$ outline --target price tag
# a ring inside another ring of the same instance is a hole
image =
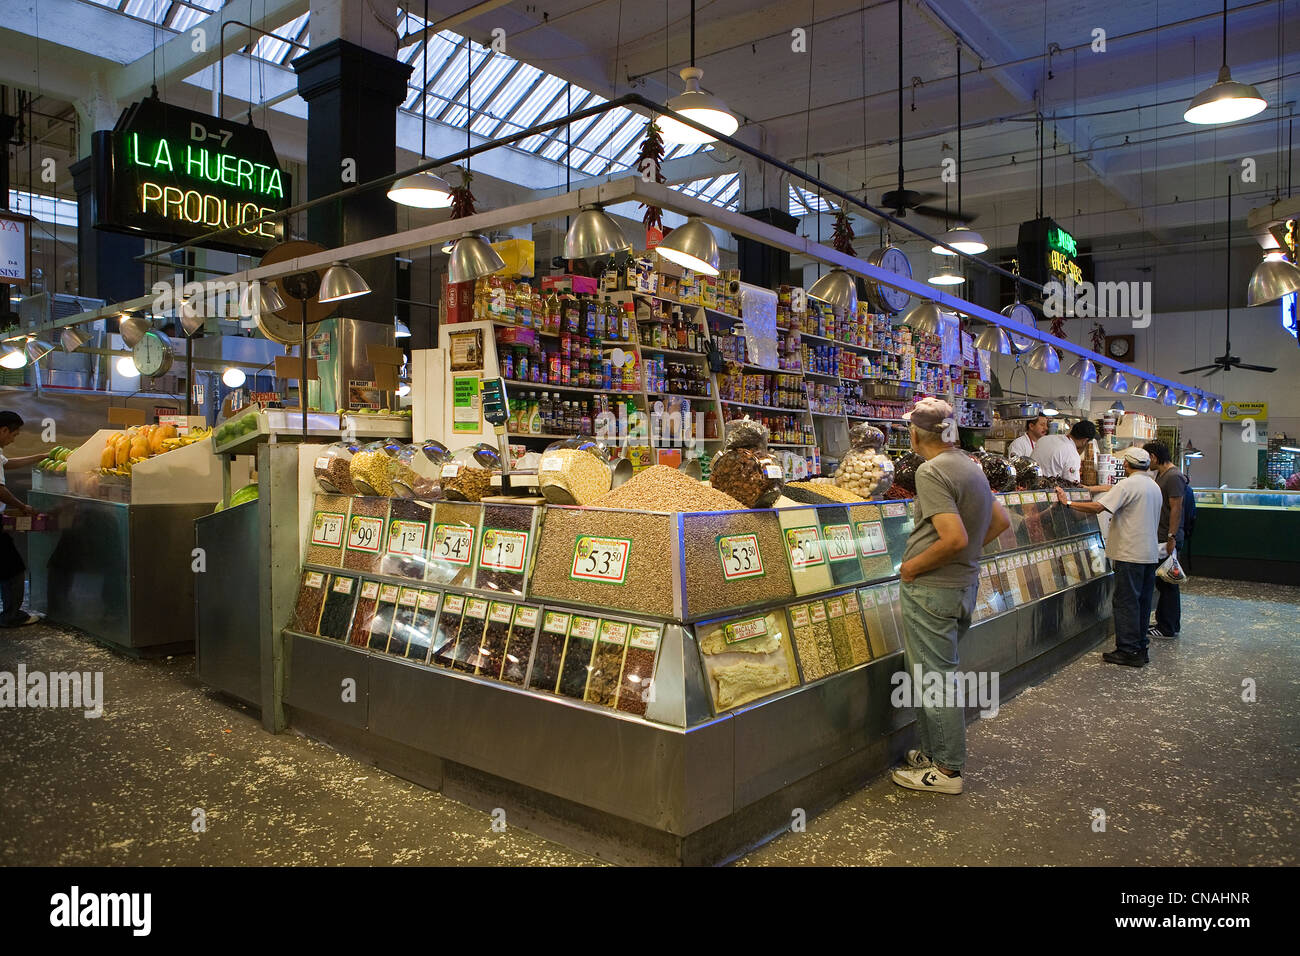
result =
[[[384,521],[381,517],[353,516],[351,520],[347,545],[347,549],[371,553],[380,553]]]
[[[1022,501],[1022,495],[1013,493],[1006,496],[1007,505],[1020,505]]]
[[[323,471],[327,469],[329,461],[328,457],[323,456],[316,459],[314,465],[315,469],[319,471]]]
[[[420,610],[436,610],[439,596],[437,592],[421,591],[419,596],[418,605]]]
[[[856,592],[851,592],[843,596],[843,602],[846,613],[850,614],[858,612],[858,601]]]
[[[379,600],[386,603],[395,603],[398,596],[398,588],[394,585],[383,585],[380,590],[379,596]]]
[[[765,574],[758,542],[756,534],[719,536],[717,540],[718,549],[725,580],[734,580],[761,576]]]
[[[782,479],[784,476],[784,471],[780,465],[765,465],[764,469],[766,477],[770,479]]]
[[[540,471],[545,472],[558,472],[562,470],[563,466],[563,459],[557,456],[548,456],[542,459]]]
[[[479,564],[481,568],[517,572],[523,571],[529,532],[492,529],[485,529],[483,533],[482,548]]]
[[[822,553],[819,530],[815,526],[786,529],[785,540],[791,566],[794,571],[819,566],[825,563],[825,557]]]
[[[889,585],[889,591],[891,603],[897,603],[900,599],[900,584],[896,582]]]
[[[335,578],[332,588],[334,592],[342,594],[351,594],[354,583],[356,579],[347,577],[339,577]]]
[[[433,557],[451,564],[467,566],[472,562],[473,547],[475,528],[462,525],[438,524],[434,529],[432,553]]]
[[[448,594],[445,599],[443,610],[447,614],[462,615],[464,608],[465,598],[462,596]]]
[[[885,518],[895,518],[904,517],[907,512],[905,503],[900,502],[898,503],[886,503],[882,505],[882,513]]]
[[[323,586],[324,576],[321,572],[308,572],[304,577],[304,585],[314,589],[319,589]]]
[[[423,553],[427,531],[427,525],[421,522],[395,520],[389,523],[388,553],[412,556],[417,556]]]
[[[470,598],[468,600],[465,612],[468,617],[479,619],[486,619],[488,608],[488,600],[477,598]]]
[[[489,620],[495,623],[508,624],[511,622],[513,611],[513,605],[500,602],[492,602],[491,608],[489,614]]]
[[[598,620],[595,618],[574,616],[570,630],[570,637],[576,637],[580,639],[589,639],[594,640],[597,632]]]
[[[625,622],[605,620],[601,622],[599,642],[603,644],[622,646],[627,640],[629,625]]]
[[[876,606],[876,601],[874,591],[862,591],[861,596],[862,604],[864,608],[872,608]]]
[[[637,626],[632,629],[631,646],[653,652],[657,650],[660,634],[660,628],[644,626]]]
[[[377,600],[379,592],[379,582],[367,581],[362,584],[360,595],[363,599]]]
[[[324,512],[317,512],[314,517],[311,539],[311,544],[332,547],[340,547],[343,542],[343,530],[345,523],[345,517],[342,513]]]
[[[791,607],[790,612],[793,627],[807,627],[810,623],[810,619],[807,605],[800,605]]]
[[[408,588],[403,588],[397,603],[404,607],[416,607],[420,592],[416,589]]]
[[[831,619],[836,619],[842,617],[844,613],[844,604],[842,598],[836,598],[827,600],[827,610]]]
[[[440,474],[441,478],[454,478],[458,476],[461,469],[461,465],[457,463],[450,463],[442,466]]]
[[[769,633],[765,615],[753,618],[729,623],[725,625],[723,634],[725,643],[730,644],[735,644],[763,637]]]
[[[576,538],[574,555],[570,575],[574,579],[619,584],[625,583],[631,540],[625,539],[607,538],[581,535]]]
[[[855,543],[852,529],[849,524],[837,524],[835,525],[826,525],[823,529],[829,560],[833,562],[840,562],[856,559]]]
[[[827,620],[826,608],[821,601],[810,603],[811,620],[815,623],[821,623]]]
[[[1041,491],[1033,493],[1033,500],[1037,503],[1046,503],[1048,500],[1048,496],[1046,492]]]
[[[571,615],[566,613],[547,611],[543,620],[543,630],[546,632],[566,636],[568,635],[571,618]]]
[[[887,545],[882,521],[857,522],[859,546],[862,556],[867,557],[887,553]]]
[[[516,627],[531,629],[535,628],[539,617],[539,609],[535,607],[525,606],[518,606],[515,612],[514,623]]]

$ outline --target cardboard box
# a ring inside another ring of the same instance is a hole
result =
[[[440,324],[446,325],[473,321],[474,282],[448,283],[446,274],[443,274],[440,307]]]
[[[571,292],[577,294],[596,294],[599,286],[597,279],[590,277],[566,274],[562,275],[542,277],[540,287],[544,292],[553,290],[559,293]]]

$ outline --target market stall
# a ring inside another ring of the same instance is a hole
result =
[[[1195,529],[1189,546],[1188,573],[1200,576],[1293,585],[1300,578],[1300,558],[1295,543],[1300,537],[1300,492],[1248,489],[1197,489]]]
[[[222,500],[223,474],[205,429],[195,421],[181,420],[174,424],[124,429],[101,429],[66,457],[62,471],[36,470],[29,505],[53,518],[53,530],[29,535],[28,554],[32,606],[56,623],[74,626],[120,650],[156,654],[191,649],[194,637],[195,564],[193,522]],[[241,466],[234,477],[240,485],[248,483],[248,466]]]

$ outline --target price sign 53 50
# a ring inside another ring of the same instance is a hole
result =
[[[575,579],[621,584],[625,582],[631,541],[627,539],[616,539],[581,535],[576,539],[574,557],[571,569],[571,577]]]
[[[756,534],[737,535],[719,536],[718,547],[724,578],[730,580],[761,576],[765,573]]]

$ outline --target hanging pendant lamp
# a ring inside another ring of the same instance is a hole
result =
[[[506,263],[482,235],[468,235],[457,240],[452,248],[448,269],[448,282],[455,283],[473,281],[479,278],[488,276],[504,268]]]
[[[1220,414],[1223,409],[1222,401],[1218,399],[1215,399],[1212,404],[1211,411],[1214,414]]]
[[[1201,396],[1198,406],[1198,411],[1203,414],[1210,412],[1211,404],[1207,396]]]
[[[592,207],[581,211],[574,219],[565,237],[564,258],[572,260],[607,256],[628,250],[632,247],[617,222],[599,207]]]
[[[0,347],[0,368],[15,370],[25,367],[29,361],[24,347],[15,347],[5,342]]]
[[[63,349],[66,353],[74,352],[89,340],[89,334],[83,330],[73,327],[68,327],[62,330],[60,338]]]
[[[975,340],[974,345],[978,348],[1004,355],[1012,355],[1012,347],[1010,339],[1005,330],[995,325],[987,325]]]
[[[1056,374],[1060,369],[1060,357],[1056,349],[1045,342],[1041,342],[1030,351],[1026,363],[1030,369]]]
[[[940,286],[950,286],[959,285],[965,283],[965,277],[961,272],[958,264],[944,258],[939,258],[934,263],[927,281],[932,284]]]
[[[1248,306],[1262,305],[1275,301],[1289,294],[1300,291],[1300,268],[1288,261],[1282,253],[1276,250],[1270,250],[1256,268],[1249,282],[1247,300]]]
[[[1085,357],[1080,357],[1066,369],[1066,374],[1079,378],[1083,382],[1096,382],[1098,378],[1097,370],[1095,364],[1089,359]]]
[[[667,107],[707,127],[716,134],[730,136],[738,129],[739,121],[721,99],[701,90],[699,85],[704,72],[695,66],[695,2],[692,0],[690,11],[690,65],[679,72],[685,86],[684,92],[668,100]],[[717,137],[686,125],[668,116],[659,116],[655,121],[665,143],[695,144],[713,142]]]
[[[358,297],[369,293],[371,289],[359,273],[343,262],[336,262],[327,269],[322,279],[317,299],[321,303],[335,302]]]
[[[957,226],[947,231],[940,237],[941,241],[956,250],[973,255],[982,253],[988,250],[987,244],[979,233],[965,226]],[[931,250],[934,254],[949,256],[955,255],[953,250],[937,244]]]
[[[699,217],[692,217],[683,225],[673,230],[654,250],[657,254],[681,266],[706,275],[715,276],[719,274],[719,255],[717,243],[711,231]]]
[[[1101,388],[1121,393],[1127,393],[1129,389],[1127,379],[1121,371],[1117,369],[1108,369],[1099,380],[1098,384]]]
[[[53,345],[33,338],[28,341],[25,347],[26,355],[33,366],[56,349]]]
[[[807,295],[812,298],[843,310],[850,315],[856,315],[858,303],[856,283],[853,277],[843,269],[835,268],[819,278],[808,290]]]
[[[1222,64],[1215,84],[1195,96],[1184,114],[1184,118],[1187,122],[1199,125],[1213,125],[1233,122],[1253,116],[1265,109],[1268,104],[1254,86],[1232,80],[1227,61],[1227,0],[1224,0],[1222,30]]]
[[[239,305],[241,316],[254,317],[261,314],[274,313],[286,308],[286,303],[276,287],[274,281],[263,281],[257,280],[246,284]]]
[[[150,328],[150,322],[141,317],[123,313],[119,320],[119,333],[126,347],[132,348],[141,341]]]
[[[1147,380],[1142,380],[1140,385],[1135,389],[1133,393],[1136,397],[1154,401],[1159,399],[1160,395],[1158,388],[1151,382]]]
[[[921,300],[902,318],[902,323],[917,332],[924,334],[938,334],[941,326],[941,311],[937,303],[930,300]]]
[[[443,179],[430,171],[422,171],[402,177],[389,186],[387,196],[393,202],[410,207],[426,209],[451,207],[452,193],[450,185]],[[420,103],[421,143],[421,163],[426,159],[427,131],[428,118],[425,109],[425,98],[428,94],[428,50],[430,38],[427,34],[429,24],[428,0],[425,0],[423,25],[427,33],[422,41],[422,81]],[[466,117],[468,126],[473,117]]]

